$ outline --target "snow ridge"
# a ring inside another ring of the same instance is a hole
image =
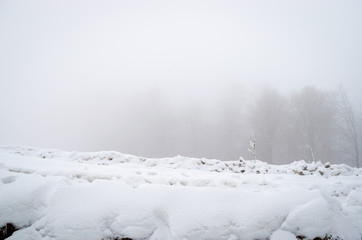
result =
[[[127,154],[123,154],[115,151],[87,152],[71,152],[49,149],[42,149],[17,146],[6,147],[0,146],[0,151],[5,151],[14,153],[25,156],[33,156],[46,159],[61,158],[65,158],[74,161],[100,164],[107,165],[122,163],[135,164],[139,164],[150,167],[163,167],[175,169],[190,169],[213,172],[227,172],[240,173],[263,174],[287,174],[310,175],[315,175],[328,177],[335,176],[357,176],[362,175],[362,169],[354,168],[345,164],[331,164],[328,162],[324,164],[320,161],[307,163],[303,160],[298,161],[285,165],[275,165],[257,160],[245,160],[242,158],[236,161],[222,161],[214,159],[196,158],[192,158],[180,156],[169,158],[145,158]]]
[[[10,222],[18,229],[8,240],[61,240],[65,239],[84,240],[110,240],[126,238],[137,240],[185,240],[189,239],[212,240],[287,240],[323,238],[327,236],[331,239],[362,240],[362,179],[361,170],[344,165],[323,164],[319,162],[307,163],[300,161],[287,165],[277,166],[258,161],[241,160],[224,162],[215,160],[180,157],[156,159],[139,157],[113,152],[84,153],[22,147],[0,147],[0,228]]]

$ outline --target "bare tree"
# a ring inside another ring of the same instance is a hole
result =
[[[343,86],[341,85],[338,90],[338,92],[336,95],[336,103],[337,113],[340,120],[341,120],[340,125],[342,131],[341,132],[343,136],[348,143],[349,146],[352,151],[352,155],[356,162],[356,166],[359,167],[359,144],[358,146],[359,141],[358,137],[357,130],[356,118],[354,110],[350,102],[347,94]]]
[[[292,105],[294,124],[293,122],[294,134],[298,139],[299,150],[301,154],[301,157],[306,157],[309,161],[320,160],[328,160],[332,157],[331,150],[332,146],[331,142],[332,136],[332,128],[335,121],[335,112],[331,102],[330,94],[319,90],[314,87],[306,87],[301,90],[292,96]]]
[[[254,161],[255,159],[256,161],[256,140],[254,136],[253,135],[252,140],[249,141],[250,147],[249,149],[248,147],[248,151],[252,153]]]
[[[267,161],[271,163],[275,160],[275,156],[278,152],[280,148],[281,140],[281,130],[285,116],[285,106],[284,99],[276,90],[269,88],[265,88],[258,97],[255,102],[251,108],[250,113],[250,120],[252,129],[255,136],[258,140],[258,155],[260,160]]]

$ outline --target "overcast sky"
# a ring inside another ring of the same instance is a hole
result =
[[[236,83],[242,86],[250,93],[268,84],[286,93],[307,85],[312,85],[327,90],[336,88],[339,83],[343,83],[357,108],[361,109],[362,95],[362,0],[330,1],[284,1],[280,0],[268,1],[154,1],[77,0],[50,1],[0,0],[0,144],[15,144],[76,150],[130,150],[114,143],[121,132],[111,133],[120,128],[117,121],[124,115],[130,114],[133,104],[142,102],[142,97],[155,91],[165,96],[170,106],[189,105],[196,101],[211,104],[219,97],[220,91]],[[113,141],[103,141],[110,137]]]

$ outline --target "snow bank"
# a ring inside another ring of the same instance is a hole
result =
[[[328,177],[333,176],[355,176],[362,175],[362,169],[353,168],[345,164],[335,164],[316,162],[312,162],[308,163],[303,160],[294,162],[287,165],[273,165],[257,160],[247,160],[241,159],[237,161],[222,161],[213,159],[193,158],[178,156],[171,158],[144,158],[112,151],[94,152],[88,152],[84,153],[78,152],[70,152],[48,149],[41,149],[16,146],[10,147],[0,147],[0,151],[5,151],[24,156],[32,156],[47,159],[66,159],[70,161],[84,162],[102,165],[109,165],[122,163],[133,164],[151,167],[162,167],[176,169],[190,169],[213,172],[265,174],[287,174],[310,175],[315,175]]]
[[[162,240],[171,239],[200,239],[251,240],[256,239],[289,240],[303,235],[307,239],[329,236],[342,239],[360,240],[362,231],[362,178],[359,170],[343,165],[324,165],[320,163],[309,164],[302,162],[281,166],[270,165],[257,161],[232,161],[224,163],[220,161],[179,157],[158,159],[149,159],[112,152],[88,153],[69,152],[18,147],[1,147],[0,152],[0,227],[12,222],[19,229],[8,239],[81,239],[94,240],[122,238]],[[324,170],[324,175],[316,174],[320,170]]]

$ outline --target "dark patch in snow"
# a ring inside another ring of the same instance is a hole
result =
[[[119,238],[121,237],[115,237],[117,238],[105,239],[102,238],[102,240],[134,240],[131,238],[125,237]]]
[[[1,227],[0,232],[0,240],[3,240],[11,236],[17,229],[12,223],[7,223],[5,226]]]
[[[313,239],[308,239],[304,236],[300,236],[300,235],[295,237],[299,240],[342,240],[342,239],[338,237],[334,237],[329,235],[324,236],[326,237],[320,238],[322,237],[317,237]]]

